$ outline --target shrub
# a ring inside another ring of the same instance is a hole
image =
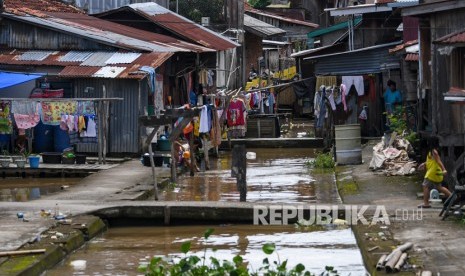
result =
[[[311,167],[318,168],[334,168],[335,166],[335,162],[331,153],[332,152],[327,152],[329,153],[319,153],[316,157],[316,158],[312,160],[308,160],[306,164]]]

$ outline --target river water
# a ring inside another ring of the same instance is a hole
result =
[[[313,149],[302,148],[294,149],[247,149],[256,154],[256,159],[247,161],[247,202],[295,203],[300,202],[340,203],[335,184],[334,174],[311,170],[306,165],[306,161],[314,157],[317,152]],[[211,160],[211,170],[198,173],[193,177],[189,177],[188,173],[180,177],[175,186],[163,192],[161,196],[162,200],[177,201],[239,201],[239,194],[236,187],[236,179],[231,177],[231,152],[220,152],[220,158]]]
[[[278,253],[267,257],[271,260],[288,260],[288,268],[300,263],[304,264],[306,268],[314,273],[321,273],[326,265],[333,266],[342,275],[365,275],[362,258],[352,232],[349,228],[320,228],[309,230],[288,226],[222,225],[209,226],[132,227],[111,228],[100,237],[92,240],[57,267],[47,272],[46,275],[138,275],[137,268],[140,264],[146,263],[154,256],[180,256],[180,246],[184,241],[192,240],[192,253],[203,257],[205,246],[207,259],[211,256],[221,259],[231,260],[236,255],[242,255],[251,270],[259,268],[266,255],[260,249],[266,243],[276,243]],[[320,203],[331,204],[340,203],[335,184],[334,173],[310,170],[305,164],[307,160],[315,156],[315,151],[311,149],[248,149],[256,154],[256,160],[248,160],[247,175],[247,183],[248,189],[247,202],[299,203]],[[175,186],[163,192],[161,199],[179,201],[239,201],[235,178],[230,178],[230,153],[222,152],[219,159],[212,159],[211,170],[197,174],[193,177],[186,175],[180,177]],[[203,232],[210,227],[215,229],[214,233],[206,242],[203,238]]]
[[[47,272],[48,276],[77,275],[142,275],[137,269],[139,265],[148,262],[154,256],[181,256],[180,249],[182,243],[186,241],[192,241],[191,253],[202,257],[206,248],[206,259],[212,256],[220,260],[231,260],[236,255],[241,255],[250,269],[255,270],[260,267],[263,259],[268,256],[271,263],[279,257],[280,261],[288,260],[289,269],[300,263],[313,273],[321,273],[326,265],[333,266],[342,275],[365,275],[365,268],[353,234],[349,228],[312,229],[314,230],[298,229],[292,226],[216,225],[217,226],[135,227],[127,227],[110,229],[100,237],[92,240],[57,267]],[[264,243],[276,243],[276,252],[269,256],[265,255],[261,249]],[[208,228],[214,228],[214,234],[206,241],[203,237],[203,233]]]
[[[15,202],[23,202],[38,199],[44,196],[59,192],[69,187],[78,183],[83,178],[16,178],[10,177],[0,179],[0,201]]]

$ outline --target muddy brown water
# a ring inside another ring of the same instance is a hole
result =
[[[78,183],[82,178],[0,178],[0,201],[7,202],[25,202],[41,198],[43,196],[59,192],[69,187]]]
[[[335,184],[334,174],[309,169],[305,163],[316,155],[316,150],[304,148],[296,149],[248,149],[247,151],[256,153],[256,159],[247,161],[247,202],[256,202],[293,203],[299,202],[340,203]],[[220,158],[212,159],[211,170],[204,172],[197,173],[194,177],[190,177],[188,173],[180,177],[174,186],[164,191],[161,196],[163,200],[178,201],[239,201],[239,194],[236,187],[236,179],[231,177],[231,152],[220,152]]]
[[[191,253],[202,257],[206,248],[206,259],[212,256],[220,260],[231,260],[236,255],[242,256],[250,269],[255,270],[259,268],[264,258],[268,257],[271,263],[279,257],[280,261],[288,260],[288,267],[293,267],[299,263],[304,264],[306,268],[314,273],[321,273],[326,265],[334,266],[341,275],[365,275],[362,257],[358,249],[354,236],[349,228],[316,229],[312,230],[297,229],[293,226],[277,226],[215,225],[217,226],[161,227],[134,227],[114,228],[109,230],[99,238],[95,238],[55,268],[44,274],[50,276],[73,275],[143,275],[136,270],[140,264],[147,263],[154,256],[167,256],[174,258],[181,256],[180,249],[182,243],[186,241],[192,241]],[[264,243],[275,242],[278,254],[266,255],[260,250]],[[208,240],[203,239],[203,232],[209,227],[214,228],[214,232]]]

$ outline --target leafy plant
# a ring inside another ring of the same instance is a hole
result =
[[[393,111],[391,114],[387,114],[387,117],[389,121],[389,128],[393,131],[394,131],[398,134],[404,136],[406,140],[410,142],[412,145],[419,140],[417,133],[410,128],[408,127],[407,116],[406,110],[405,107],[399,106],[397,106]]]
[[[183,275],[191,275],[195,276],[208,275],[220,275],[251,276],[266,275],[275,276],[300,276],[312,276],[313,274],[305,270],[304,264],[298,264],[292,268],[287,268],[287,260],[280,262],[278,254],[278,260],[271,263],[267,257],[263,259],[262,264],[256,271],[249,270],[242,257],[238,255],[233,258],[232,261],[223,260],[221,261],[214,257],[210,257],[210,264],[205,264],[207,247],[204,248],[204,256],[200,257],[193,255],[188,255],[191,248],[191,242],[189,241],[182,244],[181,251],[184,255],[179,261],[175,262],[162,257],[155,257],[147,264],[139,266],[139,271],[143,272],[147,276]],[[272,243],[267,243],[262,246],[263,254],[270,255],[276,252],[276,246]],[[327,266],[323,275],[337,275],[337,271],[335,271],[333,267]],[[206,241],[214,231],[213,229],[207,229],[203,235]]]
[[[63,156],[65,158],[71,159],[76,157],[74,153],[70,152],[66,152],[68,153],[64,153]]]
[[[259,8],[257,9],[264,8],[271,4],[271,0],[249,0],[248,3],[254,8]]]
[[[335,162],[331,153],[332,152],[328,152],[328,153],[318,153],[315,159],[306,161],[306,165],[310,167],[319,168],[334,168],[335,166]]]

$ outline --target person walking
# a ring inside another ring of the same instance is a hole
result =
[[[447,188],[442,186],[441,183],[443,182],[444,176],[447,172],[442,162],[438,152],[439,148],[439,142],[437,137],[430,137],[428,140],[428,151],[427,158],[425,162],[419,165],[418,169],[423,171],[426,167],[426,173],[422,184],[423,194],[423,203],[417,207],[422,208],[430,208],[429,200],[430,196],[430,189],[436,188],[440,192],[444,193],[446,197],[450,197],[451,193]]]

